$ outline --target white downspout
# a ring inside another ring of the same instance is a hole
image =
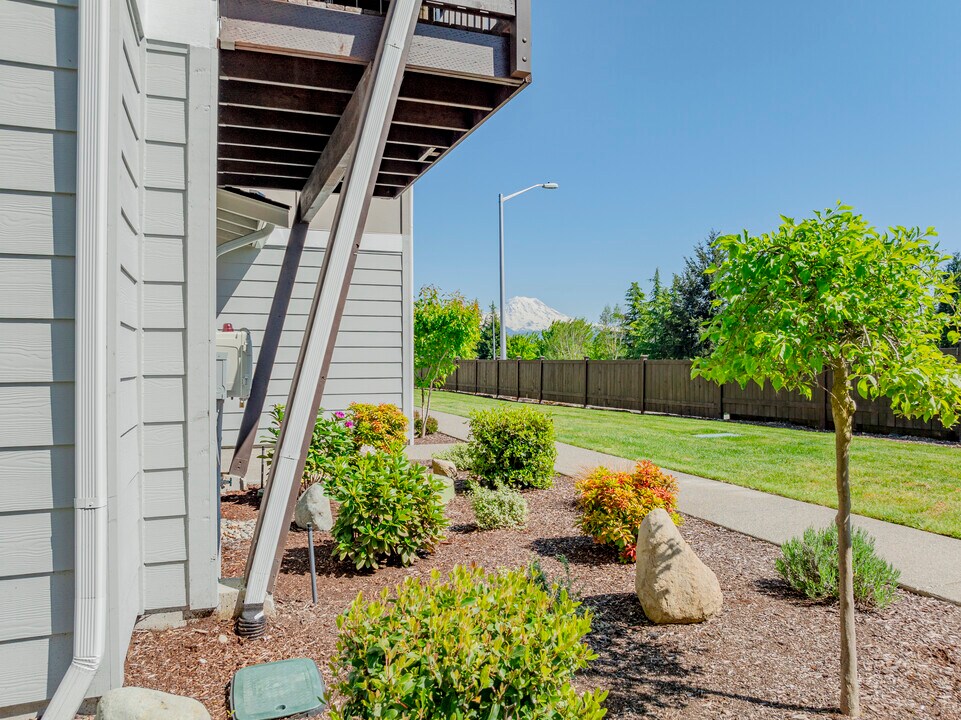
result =
[[[219,258],[229,253],[241,248],[252,245],[258,249],[261,249],[275,228],[275,225],[267,223],[261,223],[261,227],[248,235],[243,236],[227,242],[217,247],[216,257]]]
[[[107,250],[109,103],[109,0],[85,0],[79,4],[79,26],[76,249],[75,370],[75,600],[72,661],[43,716],[44,720],[73,720],[104,658],[107,628],[107,488],[106,467],[107,445],[104,429],[107,425]]]

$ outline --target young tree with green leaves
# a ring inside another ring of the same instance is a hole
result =
[[[529,334],[509,335],[507,338],[507,354],[508,358],[513,359],[532,360],[537,359],[542,356],[542,343],[539,333],[531,333]]]
[[[592,351],[589,357],[599,360],[615,360],[624,357],[626,352],[626,335],[624,323],[625,317],[619,305],[612,306],[606,305],[600,315],[597,332],[594,339]]]
[[[415,384],[421,391],[421,436],[426,432],[430,409],[431,394],[434,388],[442,386],[448,376],[456,370],[456,358],[473,354],[479,339],[480,329],[480,308],[476,301],[468,301],[458,292],[443,294],[434,286],[424,286],[414,304],[414,350]]]
[[[723,259],[721,251],[715,243],[720,234],[712,230],[706,239],[695,246],[693,255],[685,258],[684,268],[680,275],[675,275],[669,293],[668,312],[663,315],[665,349],[668,357],[676,359],[688,359],[706,355],[710,349],[702,337],[703,330],[714,315],[714,294],[711,289],[712,279],[706,270],[721,263]]]
[[[841,712],[856,717],[860,714],[854,612],[849,454],[856,408],[855,390],[863,398],[889,397],[894,411],[906,417],[940,418],[947,427],[956,424],[961,413],[961,365],[937,348],[944,329],[958,320],[937,311],[953,289],[942,270],[945,258],[930,241],[934,229],[895,227],[881,234],[847,206],[839,205],[800,222],[784,217],[778,231],[753,237],[746,233],[721,237],[714,243],[724,254],[712,287],[718,297],[717,313],[704,334],[713,347],[712,355],[695,361],[692,373],[716,382],[771,382],[776,389],[793,389],[809,397],[827,370],[833,378],[828,384],[836,437],[837,516],[841,631]],[[956,342],[959,334],[952,329],[950,337]]]
[[[557,360],[579,360],[589,356],[594,338],[595,331],[591,323],[581,317],[565,321],[554,321],[549,328],[542,333],[542,347],[543,355],[546,359]]]

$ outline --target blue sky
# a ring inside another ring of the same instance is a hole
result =
[[[415,194],[415,282],[459,290],[485,304],[498,297],[497,196],[546,180],[561,183],[559,191],[534,191],[507,204],[507,295],[535,296],[567,314],[595,318],[605,304],[619,302],[631,280],[647,281],[657,267],[667,276],[681,268],[684,255],[713,227],[723,232],[772,230],[781,214],[799,217],[843,199],[877,225],[935,225],[944,251],[961,251],[961,1],[811,0],[801,3],[737,0],[534,0],[534,83],[418,183]]]

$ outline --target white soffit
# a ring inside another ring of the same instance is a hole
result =
[[[290,228],[292,211],[290,206],[271,200],[257,193],[229,188],[217,189],[217,239],[218,255],[248,244],[264,240],[274,228]],[[250,238],[249,242],[244,242],[244,238]]]

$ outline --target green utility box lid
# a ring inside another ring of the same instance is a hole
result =
[[[320,714],[325,708],[325,686],[320,673],[314,661],[306,658],[299,658],[247,667],[235,673],[231,686],[230,700],[233,720],[272,720],[291,717],[307,717]]]

